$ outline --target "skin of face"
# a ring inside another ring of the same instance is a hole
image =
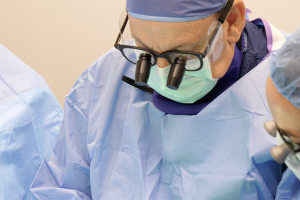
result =
[[[132,35],[138,46],[144,47],[152,50],[158,53],[163,53],[168,51],[175,50],[198,52],[202,52],[205,50],[207,43],[207,35],[210,25],[219,18],[216,13],[206,18],[194,21],[186,22],[164,22],[145,20],[135,18],[129,15],[129,22]],[[223,25],[223,50],[219,59],[212,63],[211,62],[212,74],[212,78],[219,79],[223,77],[229,68],[234,55],[235,45],[239,40],[245,25],[245,5],[243,0],[235,0],[231,9]],[[170,64],[165,58],[158,58],[157,63],[158,67],[163,68]]]
[[[290,102],[281,94],[279,93],[270,77],[268,77],[266,87],[266,91],[267,99],[270,111],[278,127],[290,136],[291,140],[296,143],[300,143],[300,110],[296,107]]]

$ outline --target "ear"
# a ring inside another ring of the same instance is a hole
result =
[[[228,17],[227,15],[226,21],[228,24],[228,34],[227,32],[228,40],[229,44],[234,44],[238,42],[240,38],[242,32],[244,28],[246,21],[246,9],[243,0],[235,0],[232,7],[231,12],[230,10]]]

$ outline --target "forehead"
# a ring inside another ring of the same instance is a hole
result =
[[[200,20],[191,21],[187,22],[168,22],[154,21],[139,19],[133,17],[129,15],[129,19],[130,27],[132,35],[136,40],[141,41],[145,44],[149,45],[153,48],[155,44],[159,45],[162,49],[166,46],[178,43],[182,43],[181,45],[187,44],[198,43],[204,43],[206,40],[207,34],[209,27],[212,23],[212,22],[216,20],[216,16],[214,15],[208,17]]]
[[[153,29],[153,28],[157,29],[159,26],[159,28],[163,28],[163,31],[165,31],[169,29],[173,30],[177,30],[183,28],[187,28],[191,29],[193,28],[197,31],[196,26],[202,26],[204,27],[208,25],[213,21],[216,20],[216,16],[214,15],[198,20],[182,22],[174,22],[160,21],[156,21],[140,19],[133,17],[130,15],[129,14],[129,19],[130,25],[135,27],[136,29],[138,25],[140,29],[141,28],[148,28],[148,27]]]
[[[278,92],[273,82],[270,77],[269,77],[267,81],[266,89],[268,102],[271,113],[275,121],[279,127],[280,128],[288,133],[292,135],[300,138],[300,122],[299,124],[300,116],[300,110],[296,107]]]

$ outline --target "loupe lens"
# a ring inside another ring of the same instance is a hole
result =
[[[135,81],[135,85],[136,84],[140,86],[146,86],[150,75],[151,65],[152,67],[151,61],[151,57],[153,57],[149,54],[146,54],[144,53],[140,55],[136,65]]]
[[[272,121],[269,121],[264,124],[264,127],[265,129],[271,136],[276,137],[276,132],[277,128],[275,123],[272,119]]]
[[[168,77],[167,84],[166,86],[171,89],[176,90],[178,89],[181,83],[186,69],[185,68],[186,64],[186,60],[185,59],[181,57],[177,57],[174,62],[171,66]]]
[[[289,153],[291,153],[291,151],[287,144],[283,143],[285,144],[281,144],[283,145],[273,147],[270,151],[271,155],[275,161],[281,164],[284,162]]]
[[[169,55],[169,59],[170,59],[172,63],[174,63],[176,58],[179,57],[184,58],[186,61],[186,63],[185,67],[187,71],[190,71],[199,69],[201,66],[201,62],[197,56],[190,54],[183,54],[177,53],[173,53]]]
[[[151,60],[150,61],[153,66],[155,59],[154,61],[154,56],[149,52],[142,50],[130,48],[124,48],[123,51],[123,55],[130,61],[135,64],[137,64],[137,60],[138,61],[141,54],[147,54],[151,56]]]

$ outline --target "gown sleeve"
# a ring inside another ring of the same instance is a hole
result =
[[[91,160],[88,152],[87,143],[89,112],[89,104],[93,85],[93,81],[89,80],[88,69],[77,81],[74,86],[69,95],[67,95],[64,107],[64,115],[62,124],[60,128],[54,149],[50,158],[43,161],[37,174],[31,186],[31,191],[37,199],[41,199],[86,200],[92,199],[91,195],[90,176],[90,162]]]
[[[277,189],[276,198],[276,200],[296,200],[300,199],[300,182],[296,176],[294,174],[288,167],[284,172],[280,183]]]

